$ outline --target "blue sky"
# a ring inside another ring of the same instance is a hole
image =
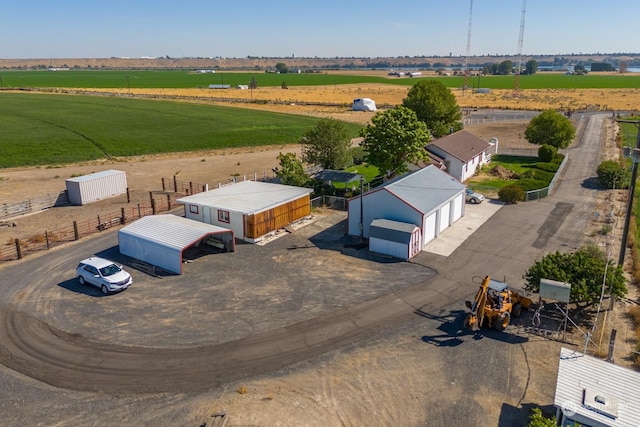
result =
[[[469,23],[469,0],[367,0],[325,0],[321,1],[287,0],[246,0],[238,2],[211,0],[7,0],[0,9],[0,58],[140,57],[145,56],[200,57],[292,56],[301,57],[356,57],[466,55]],[[603,53],[640,52],[640,32],[638,28],[637,0],[600,1],[592,0],[529,0],[527,4],[523,49],[524,54]],[[470,55],[500,54],[517,55],[523,0],[474,0]]]

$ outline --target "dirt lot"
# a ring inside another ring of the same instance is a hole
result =
[[[458,305],[453,304],[439,313],[440,322],[433,323],[416,316],[393,330],[385,331],[314,360],[291,366],[272,375],[236,381],[206,394],[183,393],[134,395],[124,393],[118,396],[75,392],[64,392],[14,373],[2,373],[3,392],[12,390],[4,400],[6,408],[12,407],[9,422],[20,423],[42,419],[41,425],[48,425],[47,420],[56,420],[58,425],[197,425],[212,420],[212,414],[224,412],[230,415],[229,426],[268,425],[453,425],[475,419],[476,414],[485,414],[491,425],[513,425],[510,420],[521,419],[520,408],[548,403],[553,394],[556,364],[548,362],[548,354],[555,354],[561,344],[535,337],[523,344],[515,334],[505,357],[491,351],[499,338],[478,339],[455,332]],[[110,168],[126,170],[134,202],[148,200],[148,191],[160,189],[160,178],[176,175],[182,180],[203,183],[227,182],[236,173],[250,177],[267,173],[277,164],[276,157],[279,152],[298,150],[295,146],[281,146],[255,150],[233,150],[131,159],[115,163],[97,162],[56,169],[36,168],[4,170],[0,172],[0,198],[10,201],[22,200],[25,194],[42,194],[64,190],[64,178]],[[115,198],[80,208],[72,207],[56,208],[42,213],[12,220],[18,227],[0,229],[0,243],[23,233],[27,234],[66,225],[74,219],[118,210],[124,200]],[[491,378],[486,378],[486,384],[478,384],[480,392],[468,396],[466,384],[471,381],[466,372],[472,364],[497,367],[496,375],[511,372],[510,388],[497,394]],[[523,131],[526,123],[508,123],[503,125],[476,125],[468,130],[483,136],[490,134],[504,141]],[[472,360],[462,359],[445,369],[438,361],[443,359],[457,360],[456,346],[463,343],[476,356]],[[619,196],[610,197],[603,193],[602,207],[619,206]],[[116,327],[106,333],[126,343],[126,336],[119,336]],[[359,120],[367,120],[367,114],[340,113]],[[38,295],[25,295],[26,299],[47,305]],[[38,406],[37,401],[48,401],[47,409]],[[31,416],[20,415],[22,406]],[[445,400],[454,404],[438,407]],[[318,110],[315,114],[329,114]]]

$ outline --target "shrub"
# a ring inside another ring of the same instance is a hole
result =
[[[538,150],[538,157],[541,162],[550,162],[553,160],[557,153],[557,148],[548,144],[542,144]]]
[[[619,162],[611,160],[601,162],[597,169],[597,173],[599,185],[603,188],[611,189],[614,188],[624,188],[625,186],[626,170],[621,166]]]
[[[561,164],[565,157],[565,155],[563,154],[556,154],[556,155],[551,162],[552,163],[559,165]]]
[[[365,158],[366,154],[363,148],[359,146],[355,146],[350,149],[350,154],[353,159],[353,164],[355,165],[359,165],[363,163]]]
[[[524,191],[528,191],[541,189],[546,187],[549,185],[549,181],[537,178],[526,178],[522,179],[519,179],[516,184]]]
[[[517,184],[510,184],[500,189],[498,195],[500,200],[505,203],[516,203],[525,199],[525,192],[522,187]]]
[[[541,170],[547,172],[555,173],[558,169],[558,164],[550,162],[539,162],[535,164],[536,168]]]

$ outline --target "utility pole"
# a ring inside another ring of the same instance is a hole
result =
[[[632,160],[632,173],[630,182],[624,226],[618,263],[618,265],[623,266],[624,264],[625,254],[633,204],[633,200],[635,189],[635,185],[637,177],[638,162],[640,162],[640,121],[624,120],[619,119],[617,123],[630,123],[635,125],[638,129],[635,149],[631,152]]]
[[[361,176],[360,179],[360,226],[359,224],[360,230],[360,240],[361,244],[363,242],[364,224],[363,201],[364,185],[364,177]]]

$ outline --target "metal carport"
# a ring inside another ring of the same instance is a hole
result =
[[[118,233],[119,248],[121,253],[177,274],[182,274],[183,253],[187,248],[201,244],[208,244],[229,252],[235,252],[235,237],[232,230],[196,221],[173,215],[172,214],[146,216],[120,229]]]

